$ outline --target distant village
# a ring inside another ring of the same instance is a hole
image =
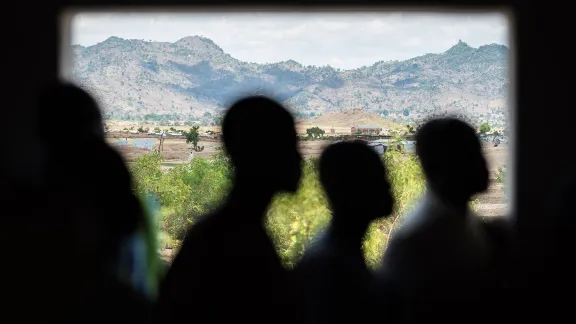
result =
[[[327,135],[324,130],[317,127],[308,128],[308,135],[301,135],[301,140],[329,140],[337,142],[355,139],[359,139],[364,141],[380,155],[384,154],[388,149],[392,145],[407,152],[415,152],[415,146],[414,136],[417,129],[408,126],[405,133],[401,134],[396,130],[385,129],[381,126],[371,125],[360,125],[351,127],[349,134],[339,133],[338,135],[332,127]],[[139,126],[139,129],[124,129],[121,131],[112,131],[107,128],[105,132],[110,136],[116,138],[126,138],[126,140],[117,141],[115,145],[128,145],[127,138],[160,138],[160,145],[158,149],[162,150],[163,139],[169,138],[186,140],[185,131],[176,129],[172,127],[168,130],[161,130],[157,128],[153,130],[145,129]],[[496,128],[490,128],[490,132],[484,133],[478,130],[479,136],[484,146],[491,146],[496,147],[504,143],[508,143],[508,137],[503,134],[504,129]],[[205,132],[198,132],[199,139],[205,141],[217,141],[221,139],[221,132],[207,131]],[[155,144],[136,140],[138,141],[133,142],[133,146],[152,150]],[[194,157],[194,152],[191,150],[189,160]],[[400,142],[396,139],[399,135],[403,138]]]

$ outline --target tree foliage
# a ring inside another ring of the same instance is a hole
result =
[[[228,193],[232,183],[233,171],[229,158],[221,150],[210,158],[196,158],[189,162],[166,171],[161,170],[161,155],[157,153],[140,156],[132,166],[136,192],[140,195],[153,194],[161,205],[162,219],[158,226],[175,240],[182,239],[187,228],[192,225],[198,216],[213,212]],[[292,267],[299,261],[310,242],[330,222],[331,214],[324,192],[319,181],[316,159],[309,159],[303,163],[303,173],[299,189],[294,195],[282,194],[275,197],[268,211],[266,225],[269,233],[285,266]],[[375,221],[370,227],[363,244],[363,248],[367,265],[372,268],[379,264],[393,229],[401,223],[402,217],[408,213],[415,202],[425,189],[425,180],[419,163],[415,155],[405,151],[395,143],[384,152],[383,160],[388,170],[388,176],[391,183],[396,204],[390,218]]]
[[[306,131],[308,138],[314,138],[312,139],[321,138],[325,133],[325,131],[320,128],[316,126],[315,127],[309,128]]]
[[[191,143],[193,145],[193,149],[196,151],[201,151],[204,149],[199,149],[198,145],[199,139],[199,126],[193,126],[188,132],[184,132],[185,138],[186,136],[186,143],[189,144]]]
[[[324,193],[319,182],[317,170],[317,160],[311,159],[303,163],[303,173],[300,186],[296,194],[292,195],[283,194],[276,197],[269,209],[267,223],[267,228],[277,247],[278,252],[284,264],[289,267],[293,267],[303,255],[305,249],[313,238],[320,230],[324,228],[329,221],[331,216]]]
[[[396,226],[401,223],[402,218],[408,213],[416,200],[423,192],[425,188],[425,179],[422,172],[420,164],[415,154],[405,152],[402,148],[401,141],[397,141],[388,146],[383,156],[383,161],[386,166],[388,173],[388,178],[392,186],[392,193],[395,203],[393,210],[392,215],[388,218],[375,221],[370,227],[363,245],[367,265],[372,268],[379,265],[391,235]]]
[[[413,135],[417,133],[420,128],[420,125],[413,125],[407,124],[406,126],[408,130],[408,132],[406,132],[410,135]]]
[[[161,156],[158,152],[138,157],[131,168],[134,179],[136,192],[141,196],[150,194],[154,195],[161,205],[163,217],[160,227],[175,239],[182,239],[187,228],[193,222],[196,217],[206,213],[212,212],[225,195],[231,182],[228,161],[219,153],[210,159],[200,158],[194,159],[187,164],[183,164],[166,171],[161,170]]]
[[[480,133],[482,134],[486,134],[490,132],[491,130],[491,126],[486,122],[482,124],[481,123],[479,130]]]

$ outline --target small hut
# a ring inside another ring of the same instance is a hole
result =
[[[354,134],[365,135],[378,135],[382,131],[382,127],[378,126],[356,126],[351,128],[351,132],[354,136]]]

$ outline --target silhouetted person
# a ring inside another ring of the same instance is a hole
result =
[[[58,294],[54,301],[58,302],[56,317],[61,319],[90,320],[145,320],[150,304],[126,283],[121,282],[118,276],[119,252],[123,244],[143,221],[142,209],[132,190],[131,176],[121,156],[105,142],[101,113],[96,103],[89,94],[74,85],[58,84],[48,89],[40,98],[38,109],[39,115],[38,134],[43,145],[44,165],[44,192],[54,203],[48,210],[57,217],[39,217],[38,222],[44,226],[45,236],[40,234],[35,238],[40,239],[39,248],[52,255],[51,274],[46,280]],[[64,132],[72,126],[73,130]]]
[[[197,323],[218,322],[256,323],[261,322],[300,322],[297,313],[301,309],[293,292],[295,288],[290,282],[264,226],[267,207],[277,192],[296,192],[301,174],[301,157],[297,149],[297,136],[293,118],[286,109],[274,101],[264,97],[257,96],[243,99],[233,104],[224,117],[222,129],[224,145],[234,167],[234,179],[232,191],[220,210],[197,221],[190,229],[163,283],[160,294],[158,320],[183,320]],[[252,142],[254,129],[263,134],[259,139],[257,148]]]
[[[576,280],[574,276],[576,272],[576,265],[574,261],[574,253],[576,249],[576,215],[574,205],[576,197],[576,177],[572,174],[567,174],[552,192],[553,197],[549,202],[551,214],[541,218],[539,230],[542,242],[539,242],[540,250],[533,254],[538,257],[538,267],[532,267],[531,272],[539,271],[547,279],[538,281],[537,292],[547,294],[546,307],[552,306],[558,318],[570,315],[565,313],[570,313],[572,298],[567,297],[575,288]],[[522,291],[521,297],[533,296],[530,291]],[[561,312],[555,308],[560,307]]]
[[[364,143],[358,142],[341,142],[330,145],[322,154],[320,160],[320,179],[327,195],[332,213],[332,221],[326,230],[308,247],[303,258],[295,270],[299,283],[305,297],[311,321],[324,323],[343,322],[360,322],[370,319],[374,310],[374,296],[370,293],[375,280],[366,266],[362,250],[362,243],[369,225],[375,219],[388,216],[392,212],[393,200],[384,165],[376,152]],[[379,312],[387,313],[380,308]]]
[[[572,175],[566,177],[562,183],[555,188],[554,193],[554,199],[551,201],[553,208],[552,216],[548,226],[554,240],[554,247],[557,252],[555,256],[559,262],[566,263],[570,263],[570,251],[576,250],[576,241],[574,237],[576,233],[576,219],[574,209],[574,200],[576,197],[576,177]]]
[[[429,121],[420,128],[416,136],[416,152],[419,158],[429,186],[421,201],[393,236],[384,257],[383,274],[398,285],[404,305],[404,321],[415,322],[425,321],[462,322],[478,321],[488,314],[489,307],[480,307],[481,303],[488,303],[490,294],[499,295],[492,264],[493,260],[489,239],[480,219],[470,211],[469,202],[473,196],[486,190],[488,186],[489,176],[487,165],[481,150],[481,144],[473,128],[458,119],[446,118]]]

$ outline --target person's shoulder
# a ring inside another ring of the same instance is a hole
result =
[[[193,222],[187,230],[182,243],[182,247],[190,245],[196,245],[198,241],[203,241],[211,238],[215,235],[216,227],[212,219],[211,215],[204,215],[199,217],[195,220]]]
[[[400,231],[391,237],[386,249],[383,260],[383,267],[390,269],[392,268],[402,272],[408,270],[413,271],[416,269],[410,269],[418,263],[421,263],[435,253],[435,247],[434,243],[424,231],[420,231],[420,228],[415,228],[409,231]]]
[[[235,233],[233,226],[227,224],[218,212],[200,216],[195,219],[187,230],[181,246],[181,252],[184,253],[192,252],[201,254],[212,253],[220,247],[228,249],[233,248],[230,241],[234,241],[235,239],[232,234],[237,235],[241,235],[242,230],[237,228]]]
[[[400,246],[404,249],[409,248],[412,246],[422,244],[430,234],[430,228],[432,225],[428,223],[414,222],[415,223],[401,224],[397,230],[393,232],[388,244],[388,248]]]
[[[307,248],[302,258],[295,269],[296,271],[305,272],[314,272],[323,271],[322,269],[326,267],[330,267],[330,265],[337,257],[333,248],[333,245],[328,242],[326,236],[317,237]]]
[[[303,268],[307,267],[312,268],[316,267],[317,265],[325,262],[331,258],[331,254],[330,249],[320,244],[316,244],[316,245],[308,247],[298,265]]]
[[[415,234],[414,236],[412,232],[408,232],[410,233],[398,231],[400,232],[396,233],[390,238],[385,251],[385,260],[392,258],[396,258],[400,255],[406,254],[408,252],[413,250],[412,248],[416,239]]]
[[[128,285],[111,276],[104,278],[99,278],[97,290],[93,293],[91,297],[85,304],[78,308],[78,311],[73,315],[79,319],[87,315],[94,319],[100,318],[103,319],[112,319],[134,321],[145,321],[150,319],[153,303],[144,296]]]

